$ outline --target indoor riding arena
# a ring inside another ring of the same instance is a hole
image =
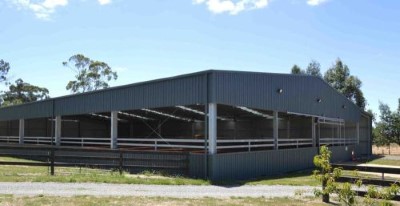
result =
[[[114,151],[123,151],[126,156],[141,158],[133,164],[140,168],[164,168],[179,166],[189,176],[214,180],[255,178],[262,176],[274,175],[313,167],[313,159],[321,145],[328,145],[333,153],[333,161],[346,161],[352,158],[352,151],[357,156],[371,155],[371,117],[321,79],[313,76],[248,72],[210,70],[138,83],[85,93],[65,96],[32,103],[0,108],[0,145],[15,145],[31,148],[22,150],[9,148],[1,150],[15,154],[27,154],[41,151],[34,151],[36,147],[99,149]],[[76,158],[62,161],[78,161],[82,150],[73,154]],[[105,155],[109,153],[98,153]]]

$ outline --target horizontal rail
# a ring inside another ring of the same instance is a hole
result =
[[[86,167],[102,167],[117,168],[122,175],[124,168],[135,169],[142,169],[146,168],[153,169],[167,169],[187,171],[189,158],[188,153],[180,153],[173,152],[169,153],[161,152],[156,153],[143,151],[139,152],[134,151],[116,150],[103,150],[111,153],[98,152],[101,150],[75,149],[67,149],[59,147],[50,146],[22,145],[0,145],[0,149],[12,149],[16,151],[20,148],[35,152],[39,151],[45,154],[30,154],[26,153],[21,155],[17,153],[9,153],[11,152],[0,153],[0,156],[6,156],[15,157],[22,156],[37,159],[39,158],[43,161],[31,162],[9,161],[0,161],[0,165],[31,166],[43,166],[50,167],[50,174],[54,176],[55,167],[69,167],[73,166]],[[86,153],[73,154],[77,151]],[[71,153],[64,153],[67,151]],[[76,160],[79,162],[74,162]]]
[[[118,146],[129,147],[149,147],[153,150],[157,151],[160,148],[173,148],[196,149],[204,149],[205,140],[201,139],[194,139],[156,138],[125,138],[118,138],[117,142]],[[229,139],[217,138],[217,149],[228,149],[247,148],[249,152],[252,148],[270,147],[274,146],[275,140],[270,137],[260,137],[252,139]],[[60,142],[62,146],[78,146],[82,147],[89,146],[109,146],[111,143],[111,139],[107,137],[61,137]],[[313,144],[313,140],[309,138],[293,138],[289,139],[278,139],[277,145],[279,149],[280,145],[284,147],[293,146],[291,147],[310,146]],[[25,137],[25,143],[48,144],[54,142],[54,138],[50,137]],[[331,144],[332,141],[339,141],[326,138],[324,138],[319,142],[323,144]]]
[[[355,191],[357,196],[363,197],[367,195],[368,194],[367,191]],[[397,194],[390,200],[399,201],[400,201],[400,195],[397,195]]]
[[[394,174],[400,174],[400,167],[397,168],[393,167],[388,167],[370,166],[351,165],[347,164],[332,164],[332,167],[338,168],[339,167],[345,170],[355,170],[369,172],[383,173]]]
[[[53,138],[51,137],[34,137],[26,136],[25,135],[24,140],[31,139],[45,139],[50,140]]]
[[[224,146],[219,146],[216,148],[221,149],[237,148],[250,148],[265,147],[272,147],[275,145],[273,144],[260,144],[258,145],[251,145],[250,147],[247,145],[240,145]]]
[[[233,143],[250,142],[274,142],[274,140],[272,139],[217,139],[217,143]]]
[[[142,143],[144,144],[136,143],[118,143],[119,146],[138,146],[149,147],[153,147],[160,148],[158,147],[169,148],[187,148],[200,149],[204,149],[204,146],[185,145],[169,144],[148,144]]]
[[[135,141],[150,142],[155,142],[153,141],[161,142],[180,142],[197,143],[204,143],[204,140],[194,139],[169,139],[171,138],[166,139],[162,138],[164,139],[159,138],[155,139],[151,139],[145,138],[144,139],[138,138],[118,138],[118,141]]]
[[[24,166],[50,166],[50,163],[44,162],[22,162],[6,161],[0,161],[0,165],[7,165]]]
[[[390,186],[393,184],[398,184],[400,183],[395,180],[383,179],[383,180],[379,178],[362,178],[361,179],[363,184],[373,185],[380,186]],[[359,178],[353,177],[342,176],[337,179],[337,182],[354,182],[361,178]]]

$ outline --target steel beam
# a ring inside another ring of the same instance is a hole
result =
[[[273,113],[273,131],[274,145],[274,149],[277,150],[278,148],[278,142],[279,132],[278,134],[279,130],[279,124],[278,113],[279,112],[275,111]]]
[[[62,121],[61,116],[56,116],[55,119],[55,142],[56,146],[60,146],[61,144],[61,133]]]
[[[19,144],[24,144],[24,139],[25,133],[24,135],[25,127],[25,121],[24,119],[20,119],[19,122]]]
[[[312,146],[314,147],[318,146],[316,144],[316,118],[314,117],[311,118],[312,124]]]
[[[118,111],[112,111],[111,114],[111,141],[110,148],[112,149],[116,149],[118,148],[117,144],[118,134]]]
[[[208,134],[209,142],[208,146],[209,154],[216,154],[217,152],[217,105],[214,103],[209,103],[208,110]]]

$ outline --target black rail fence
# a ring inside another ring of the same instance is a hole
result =
[[[189,153],[179,152],[165,152],[159,151],[155,152],[149,151],[141,151],[118,149],[118,150],[95,148],[83,148],[46,146],[20,145],[0,145],[0,156],[7,157],[16,157],[31,160],[35,160],[35,162],[7,161],[0,161],[0,165],[38,166],[50,167],[50,174],[54,175],[55,171],[55,167],[80,167],[97,168],[118,170],[121,175],[124,171],[133,173],[147,170],[164,171],[173,174],[188,175],[189,171]]]
[[[385,186],[390,186],[393,184],[398,184],[400,187],[400,184],[396,178],[385,178],[385,174],[393,174],[400,175],[400,168],[393,167],[375,166],[360,165],[346,164],[332,164],[333,169],[334,168],[341,168],[344,170],[367,172],[380,173],[381,177],[380,178],[376,177],[366,176],[361,177],[347,176],[343,176],[341,177],[336,181],[341,182],[355,182],[356,180],[361,179],[363,183],[364,184],[368,185]],[[365,196],[367,192],[363,191],[356,191],[359,197],[360,196]],[[400,201],[400,195],[396,195],[393,200],[398,201]]]

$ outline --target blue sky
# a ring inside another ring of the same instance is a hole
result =
[[[60,64],[74,54],[81,53],[93,59],[104,61],[119,72],[119,80],[110,83],[113,86],[209,69],[245,70],[267,72],[288,73],[294,63],[304,67],[313,59],[319,61],[324,72],[339,56],[349,67],[352,74],[358,76],[363,82],[363,90],[368,102],[368,107],[377,112],[379,100],[388,103],[393,109],[397,107],[397,100],[400,96],[398,88],[400,76],[400,11],[400,1],[388,0],[211,0],[149,0],[143,1],[117,0],[0,0],[0,39],[1,45],[0,58],[11,63],[11,75],[14,79],[21,78],[27,82],[48,88],[52,97],[70,94],[64,88],[74,74]]]

